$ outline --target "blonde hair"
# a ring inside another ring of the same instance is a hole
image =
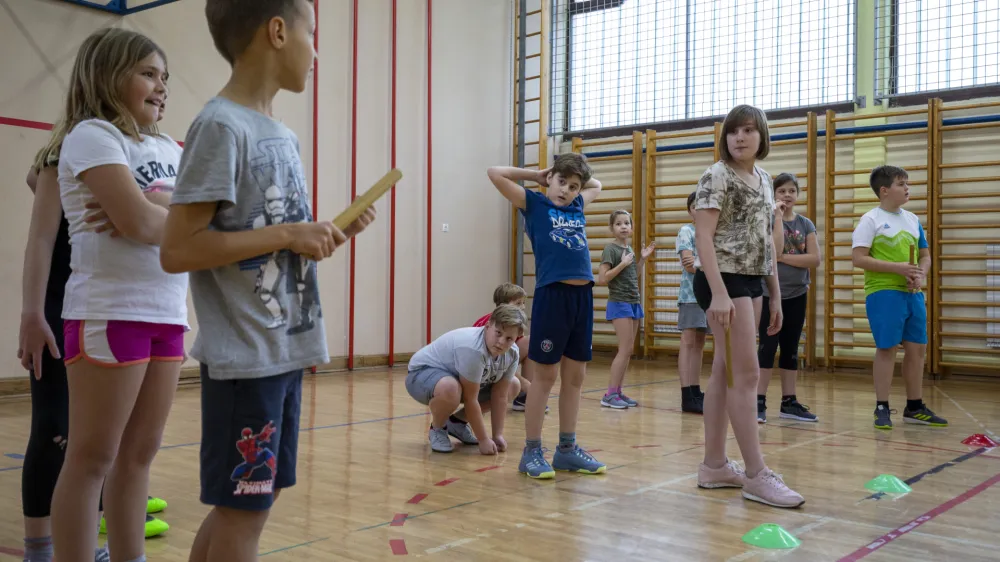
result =
[[[615,223],[617,217],[623,215],[628,216],[630,224],[633,224],[631,215],[628,211],[623,209],[613,211],[610,215],[609,222],[609,227],[613,227]]]
[[[91,34],[80,46],[72,71],[63,117],[53,129],[52,135],[47,145],[39,151],[35,159],[34,166],[38,171],[57,159],[65,136],[80,122],[90,119],[99,119],[109,122],[131,138],[141,142],[141,134],[158,135],[158,129],[155,124],[148,127],[140,127],[123,102],[121,92],[131,74],[132,69],[142,60],[155,53],[167,61],[164,51],[149,38],[133,31],[116,28],[106,28]]]
[[[494,305],[498,306],[504,304],[508,304],[520,298],[526,298],[526,293],[523,288],[513,283],[506,282],[498,286],[495,290],[493,296]]]
[[[527,320],[525,312],[519,307],[508,304],[501,304],[495,308],[491,315],[490,320],[491,325],[505,329],[515,327],[519,329],[519,333],[523,335]]]
[[[766,114],[759,108],[749,105],[738,105],[729,112],[723,123],[722,131],[717,142],[717,148],[723,161],[731,163],[733,159],[729,150],[727,136],[748,123],[752,123],[760,135],[760,142],[755,158],[762,161],[769,155],[770,147],[770,138]]]

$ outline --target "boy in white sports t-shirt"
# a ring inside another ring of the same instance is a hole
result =
[[[933,413],[922,401],[922,378],[927,340],[927,324],[926,307],[922,285],[932,263],[924,231],[916,215],[901,208],[909,199],[908,173],[903,169],[893,166],[880,166],[871,171],[870,184],[880,201],[880,205],[863,215],[853,234],[852,264],[865,271],[866,312],[877,349],[873,366],[877,401],[874,413],[874,427],[881,429],[892,429],[888,400],[895,362],[896,348],[902,343],[904,350],[902,369],[908,403],[902,415],[905,422],[946,428],[948,422]],[[910,263],[911,248],[919,248],[919,264]]]

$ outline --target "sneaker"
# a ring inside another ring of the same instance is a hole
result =
[[[552,467],[556,470],[586,474],[602,474],[606,473],[606,465],[597,461],[592,455],[576,445],[571,449],[565,450],[558,447],[553,457]]]
[[[95,562],[111,562],[110,554],[107,547],[102,547],[95,550]]]
[[[448,431],[444,428],[439,428],[437,429],[432,427],[429,429],[428,438],[433,452],[448,453],[453,452],[454,448],[449,436]]]
[[[145,518],[145,523],[144,534],[145,538],[150,538],[158,536],[166,532],[171,527],[164,521],[147,514]],[[100,521],[99,530],[99,534],[106,534],[107,532],[106,520],[103,516]]]
[[[766,424],[766,403],[762,401],[758,400],[757,405],[757,422],[760,424]]]
[[[527,475],[528,477],[538,479],[551,479],[555,477],[555,473],[552,467],[544,456],[545,450],[539,447],[529,449],[526,447],[523,452],[518,468],[519,472]]]
[[[896,410],[891,410],[879,404],[874,411],[874,427],[880,429],[892,429],[893,425],[890,417],[892,413],[896,413]]]
[[[162,499],[150,496],[148,496],[147,503],[147,514],[152,514],[161,512],[166,509],[168,505],[166,501]]]
[[[525,411],[526,394],[522,393],[515,398],[512,403],[512,410],[515,411],[521,412]]]
[[[753,478],[747,478],[742,490],[742,494],[744,498],[776,507],[793,508],[801,506],[805,501],[801,495],[787,487],[783,481],[782,477],[769,469],[765,468]]]
[[[797,421],[818,422],[817,416],[809,411],[808,407],[795,400],[794,401],[782,402],[780,407],[780,411],[779,418],[799,420]]]
[[[703,414],[704,402],[703,395],[699,394],[690,394],[682,396],[682,412],[699,414]]]
[[[935,427],[948,427],[948,421],[934,414],[925,404],[919,410],[911,411],[904,407],[903,415],[904,423],[920,424]]]
[[[456,423],[449,419],[446,423],[445,427],[447,434],[459,440],[466,445],[478,445],[478,440],[471,429],[470,425],[467,423]]]
[[[524,412],[526,408],[526,394],[521,394],[513,400],[512,405],[512,411]],[[550,407],[546,404],[545,413],[549,413]]]
[[[605,394],[601,401],[601,406],[615,409],[626,409],[630,406],[622,399],[620,395],[616,393],[617,394]]]
[[[624,393],[620,392],[619,395],[620,399],[626,403],[630,407],[634,407],[638,406],[638,402],[624,394]]]
[[[727,459],[726,463],[723,467],[717,468],[711,468],[703,463],[700,464],[698,470],[698,487],[707,489],[724,488],[740,488],[744,486],[746,479],[745,472],[739,464],[731,460]]]

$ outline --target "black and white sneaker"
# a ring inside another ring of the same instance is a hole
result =
[[[779,418],[790,419],[809,422],[818,422],[817,416],[809,411],[808,407],[799,403],[797,400],[790,400],[781,402]]]

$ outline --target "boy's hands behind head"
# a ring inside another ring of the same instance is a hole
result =
[[[537,176],[534,181],[541,187],[547,187],[548,185],[547,180],[548,176],[551,172],[551,168],[546,169],[538,171]]]
[[[330,257],[337,247],[343,244],[349,238],[328,220],[321,222],[297,223],[288,225],[291,229],[291,242],[289,246],[289,250],[310,259],[317,261]]]

